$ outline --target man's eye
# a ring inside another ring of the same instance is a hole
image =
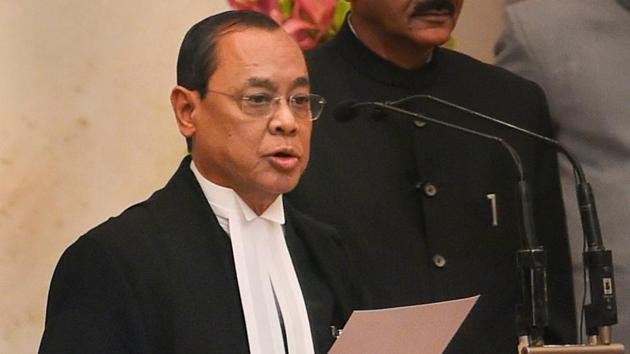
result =
[[[303,106],[305,106],[309,104],[310,102],[310,96],[308,95],[295,95],[291,97],[291,100],[294,105]]]
[[[242,98],[250,104],[257,105],[262,105],[269,104],[273,99],[270,95],[264,94],[255,94],[251,95],[247,95]]]

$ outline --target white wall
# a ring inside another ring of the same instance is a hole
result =
[[[182,0],[177,2],[96,0],[30,0],[16,1],[0,0],[0,290],[0,353],[35,353],[42,332],[47,290],[54,267],[62,251],[82,233],[133,203],[142,199],[164,184],[185,152],[185,144],[177,131],[168,98],[175,81],[175,63],[179,43],[188,27],[207,15],[228,8],[224,0]],[[457,33],[458,47],[486,61],[492,61],[491,50],[500,23],[499,0],[468,0]]]

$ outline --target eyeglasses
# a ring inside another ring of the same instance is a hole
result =
[[[234,99],[238,104],[242,112],[253,117],[266,119],[272,116],[277,110],[281,100],[286,100],[291,111],[296,118],[315,120],[319,118],[327,101],[323,97],[316,94],[295,94],[288,97],[280,96],[276,97],[263,93],[259,93],[248,95],[235,96],[227,93],[213,90],[206,90],[210,92],[223,95]]]

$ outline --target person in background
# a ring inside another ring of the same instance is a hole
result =
[[[333,108],[345,101],[381,101],[396,100],[418,94],[430,94],[546,135],[552,134],[544,95],[538,86],[509,72],[440,46],[449,40],[463,5],[463,0],[351,0],[351,11],[337,37],[306,54],[312,87],[326,98],[332,110],[325,111],[313,133],[311,162],[299,186],[287,196],[297,207],[323,221],[335,225],[346,242],[352,263],[376,308],[418,304],[481,295],[475,307],[447,349],[446,353],[508,353],[517,351],[516,307],[521,300],[516,254],[521,245],[514,165],[508,154],[499,144],[454,130],[388,113],[359,110],[351,112]],[[548,276],[551,324],[547,334],[550,342],[569,343],[574,342],[576,330],[569,253],[555,154],[530,140],[470,116],[421,99],[409,99],[403,107],[471,128],[501,136],[515,146],[523,161],[526,177],[532,186],[537,235],[548,251]]]
[[[321,113],[325,100],[311,92],[304,56],[294,40],[271,19],[255,12],[226,12],[203,19],[189,30],[182,43],[177,64],[177,86],[172,90],[171,101],[180,131],[188,140],[190,152],[166,186],[145,201],[134,206],[90,231],[66,250],[58,264],[52,280],[40,353],[146,353],[264,353],[283,354],[326,353],[334,341],[330,326],[342,327],[360,295],[350,276],[341,246],[334,230],[298,212],[284,201],[283,194],[294,188],[308,163],[312,122]]]
[[[547,94],[556,137],[581,163],[595,194],[605,248],[612,250],[616,283],[619,325],[613,326],[613,339],[630,348],[630,176],[630,54],[630,0],[526,0],[506,6],[505,28],[496,45],[497,64],[540,84]],[[563,160],[560,166],[573,259],[574,281],[578,305],[581,304],[584,284],[582,254],[583,236],[575,194],[573,171],[569,163]]]

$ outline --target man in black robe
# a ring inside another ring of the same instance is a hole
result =
[[[295,187],[309,160],[309,145],[312,121],[318,117],[325,101],[311,93],[305,61],[296,43],[270,19],[261,14],[246,12],[228,12],[207,18],[192,27],[184,39],[178,60],[178,86],[173,89],[171,99],[180,132],[188,139],[191,152],[165,187],[143,202],[133,206],[85,234],[64,253],[55,271],[49,295],[45,329],[40,349],[41,354],[96,353],[154,354],[159,353],[266,353],[283,354],[326,353],[334,340],[330,326],[342,327],[350,314],[356,295],[337,235],[333,229],[303,215],[284,202],[281,195]]]
[[[514,164],[506,150],[495,142],[448,128],[388,113],[360,110],[333,115],[334,109],[328,109],[314,127],[311,162],[298,188],[288,196],[300,209],[337,226],[349,249],[352,261],[376,308],[440,301],[481,294],[479,301],[448,348],[447,353],[509,353],[517,350],[516,307],[521,300],[516,255],[521,246],[520,215],[516,193],[516,176]],[[389,101],[419,94],[432,95],[548,136],[551,129],[545,97],[539,87],[504,70],[480,62],[470,57],[441,47],[449,38],[464,0],[413,1],[405,0],[353,0],[351,13],[335,38],[310,52],[307,57],[313,88],[325,97],[332,108],[344,101]],[[539,240],[547,251],[551,326],[546,334],[552,342],[572,342],[576,336],[569,256],[558,178],[555,152],[534,141],[474,117],[424,99],[411,99],[402,107],[460,125],[501,136],[514,146],[522,158],[526,178],[532,187],[535,224]]]

